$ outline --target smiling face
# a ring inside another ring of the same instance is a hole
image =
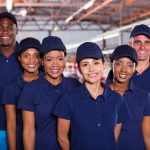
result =
[[[136,35],[138,36],[134,36],[130,42],[129,44],[136,49],[138,57],[138,61],[145,61],[145,60],[149,61],[150,53],[150,38],[146,37],[148,36],[142,35]]]
[[[121,83],[125,83],[129,82],[129,80],[132,76],[135,70],[136,66],[135,64],[130,58],[126,57],[121,57],[123,58],[120,58],[116,60],[113,61],[113,66],[114,78],[117,82]]]
[[[19,59],[22,66],[24,70],[24,72],[32,73],[37,72],[40,65],[41,65],[41,61],[40,54],[39,50],[38,50],[34,48],[30,48],[20,54]]]
[[[84,79],[84,81],[90,84],[92,84],[100,82],[103,72],[104,68],[104,64],[102,60],[103,59],[95,60],[97,59],[87,58],[82,60],[81,60],[79,64],[79,68],[82,75]]]
[[[14,44],[15,44],[16,40],[16,36],[18,32],[17,26],[16,25],[11,19],[7,18],[1,18],[0,21],[0,45],[5,47],[6,46],[10,46]]]
[[[43,65],[45,69],[46,77],[49,80],[59,80],[61,77],[61,75],[64,70],[66,61],[65,60],[65,56],[63,51],[62,51],[55,50],[51,51],[47,53],[43,56]]]

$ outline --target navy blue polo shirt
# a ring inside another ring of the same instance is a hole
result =
[[[132,80],[134,84],[142,89],[147,90],[145,91],[150,92],[150,65],[144,72],[140,74],[136,71],[134,73],[132,77]]]
[[[144,116],[150,116],[150,98],[148,94],[143,90],[132,84],[132,82],[131,81],[129,89],[125,92],[124,96],[123,96],[126,103],[128,107],[129,111],[131,115],[131,120],[127,122],[122,124],[122,127],[118,141],[118,149],[121,150],[146,150],[142,133],[141,126],[142,121]]]
[[[17,106],[19,98],[21,94],[23,88],[26,82],[25,82],[21,76],[18,76],[16,79],[10,82],[5,86],[4,87],[2,97],[2,104],[9,104]],[[17,114],[17,121],[16,119],[17,124],[16,135],[17,146],[17,150],[22,150],[23,148],[22,129],[23,131],[22,118],[21,111],[18,109],[16,110]]]
[[[56,132],[57,130],[57,126],[56,122],[58,118],[54,116],[53,117],[52,112],[56,104],[63,92],[68,91],[80,85],[80,83],[75,79],[62,77],[62,81],[59,85],[55,86],[53,85],[49,82],[43,77],[41,77],[41,78],[37,80],[25,85],[18,104],[18,108],[20,109],[29,111],[34,112],[35,116],[36,134],[35,146],[35,150],[58,150],[60,149],[57,141],[57,136]]]
[[[117,150],[114,133],[114,129],[117,123],[120,123],[125,121],[129,119],[129,116],[127,108],[124,102],[122,97],[117,93],[111,90],[109,87],[105,86],[103,95],[98,96],[96,100],[93,99],[90,94],[85,85],[84,83],[83,85],[69,93],[64,94],[55,108],[54,112],[53,113],[60,118],[66,119],[71,121],[71,150],[101,150],[99,149],[106,150]]]
[[[0,104],[1,104],[3,89],[4,86],[9,82],[13,80],[19,75],[21,74],[22,69],[18,60],[17,51],[19,47],[19,44],[17,43],[16,53],[15,51],[10,57],[5,57],[0,51],[0,67],[1,71],[0,76]],[[6,121],[4,109],[2,105],[0,105],[0,130],[6,130]]]

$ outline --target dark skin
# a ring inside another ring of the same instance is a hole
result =
[[[113,61],[113,69],[114,79],[112,83],[110,84],[109,85],[111,89],[117,92],[122,95],[126,92],[125,91],[129,88],[129,81],[135,70],[136,66],[133,61],[130,58],[124,57],[121,58]],[[150,116],[145,116],[143,117],[142,126],[142,130],[146,147],[146,150],[150,150],[150,127],[149,129],[150,125]],[[119,132],[121,131],[117,130],[119,136],[120,133]]]
[[[18,29],[15,23],[9,18],[1,18],[0,21],[0,52],[6,57],[8,57],[15,51],[16,47],[16,36],[18,33]]]

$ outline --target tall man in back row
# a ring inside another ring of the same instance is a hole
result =
[[[3,86],[7,84],[9,82],[17,77],[21,72],[21,67],[18,61],[17,56],[17,49],[19,48],[19,44],[16,41],[16,36],[18,32],[17,20],[16,20],[15,16],[10,13],[6,12],[2,12],[4,13],[0,13],[0,71],[1,69],[0,78],[0,150],[4,150],[8,149],[7,142],[6,125],[6,121],[4,109],[2,105],[1,106],[1,101]]]
[[[133,83],[143,89],[149,92],[150,92],[150,27],[146,25],[142,24],[140,25],[135,26],[130,35],[130,39],[129,44],[131,46],[137,51],[138,59],[138,64],[135,72],[132,78]]]

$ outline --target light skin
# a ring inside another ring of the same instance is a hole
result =
[[[49,53],[44,54],[42,62],[43,66],[45,70],[45,77],[50,83],[54,85],[58,85],[61,81],[62,80],[62,76],[61,76],[64,70],[65,66],[65,56],[63,51],[55,50],[51,51],[47,52]],[[34,112],[32,112],[24,110],[22,111],[23,115],[23,123],[24,127],[23,134],[25,149],[26,150],[34,150],[35,140],[35,116]]]
[[[134,62],[129,58],[125,57],[123,57],[113,61],[113,69],[114,77],[114,81],[109,85],[111,89],[119,93],[119,94],[123,95],[125,92],[129,87],[129,81],[133,74],[135,70],[136,66]],[[143,118],[142,125],[142,129],[145,142],[147,149],[148,150],[150,150],[150,127],[149,129],[150,125],[150,117],[148,116],[144,116]],[[119,131],[120,132],[118,129],[117,133],[118,131],[117,135],[119,135]]]
[[[150,38],[144,35],[138,35],[133,37],[132,37],[129,42],[129,45],[133,47],[133,49],[134,47],[136,51],[138,56],[138,65],[136,69],[140,75],[145,69],[147,69],[149,67],[149,63],[150,51]]]
[[[18,33],[18,29],[16,25],[11,19],[7,18],[1,18],[0,21],[0,49],[1,53],[7,57],[8,57],[15,51],[16,47],[16,36]]]
[[[20,61],[24,71],[23,70],[22,78],[27,82],[31,82],[33,80],[38,79],[39,76],[38,69],[41,63],[40,55],[39,50],[32,48],[30,48],[20,54],[20,56],[18,57]],[[7,122],[6,127],[7,125],[7,134],[9,150],[16,150],[16,129],[17,125],[16,120],[16,105],[6,104],[5,107],[6,116]],[[27,140],[30,139],[29,137]]]
[[[104,68],[104,64],[101,58],[97,60],[92,58],[87,58],[82,60],[81,60],[79,64],[79,69],[84,79],[85,85],[93,98],[94,99],[96,100],[97,96],[102,95],[104,90],[100,83]],[[58,140],[62,150],[69,150],[70,148],[70,144],[68,136],[70,128],[70,124],[71,124],[70,120],[62,119],[63,118],[58,118]],[[117,125],[115,131],[117,131],[119,127],[119,125]],[[117,133],[115,137],[117,138]]]

